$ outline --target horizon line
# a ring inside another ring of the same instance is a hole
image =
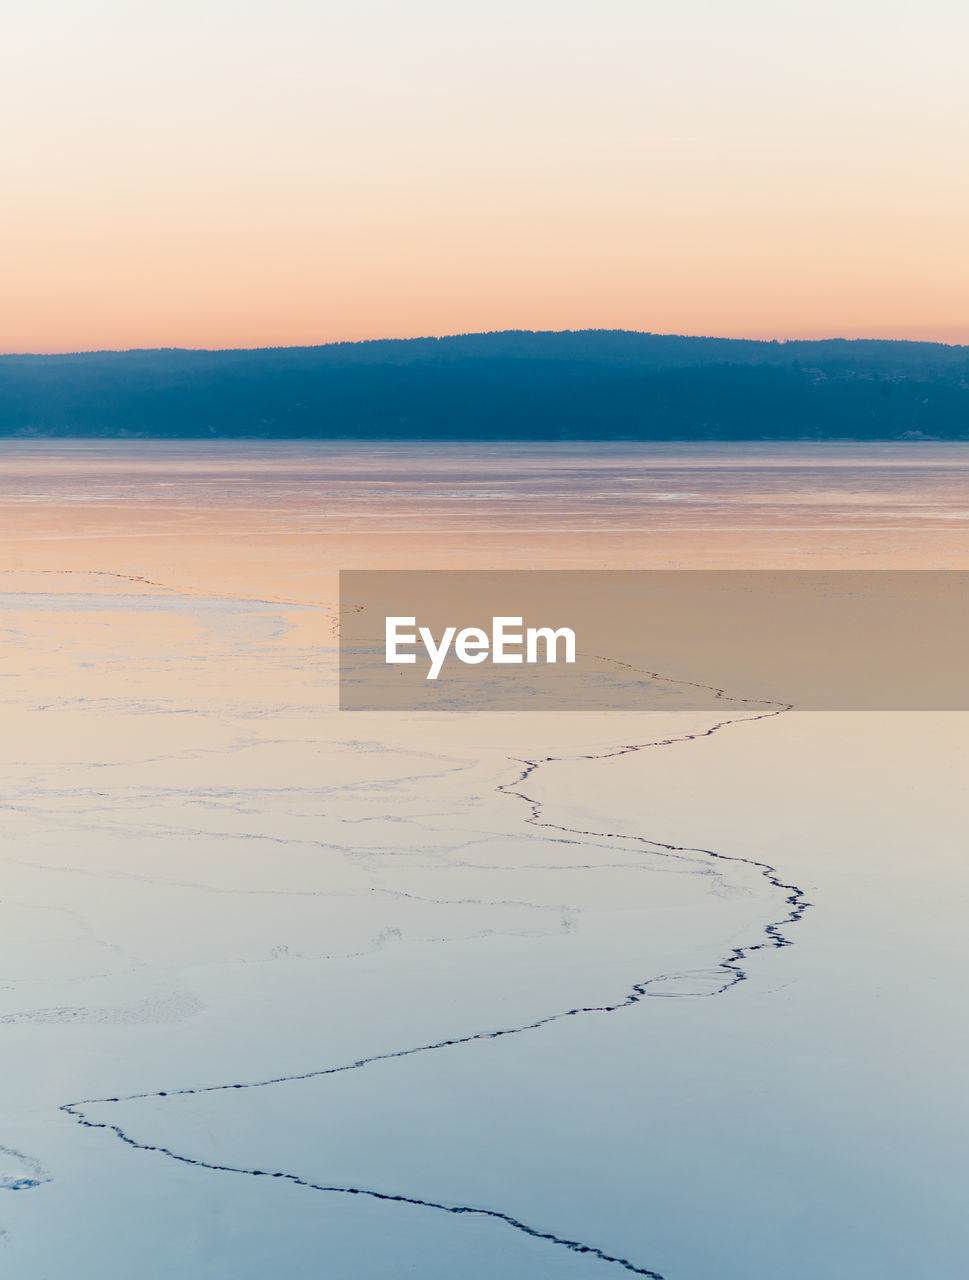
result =
[[[31,350],[8,350],[0,352],[0,358],[49,358],[79,356],[144,354],[153,353],[226,354],[278,351],[310,351],[333,347],[356,347],[390,343],[441,342],[464,338],[515,335],[550,336],[600,334],[622,334],[640,337],[667,338],[780,346],[793,344],[854,343],[899,344],[969,350],[969,343],[948,342],[937,339],[896,337],[878,337],[833,335],[824,337],[753,337],[719,334],[664,332],[623,328],[589,327],[577,329],[537,329],[509,328],[356,339],[335,339],[319,343],[269,344],[249,346],[201,347],[167,345],[132,347],[99,347],[41,351]]]

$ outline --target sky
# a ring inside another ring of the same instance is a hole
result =
[[[969,342],[969,74],[969,6],[962,0],[540,0],[167,0],[21,0],[0,18],[0,111],[5,122],[0,209],[0,351],[54,351],[158,346],[247,347],[503,329],[617,328],[755,337],[875,336]]]

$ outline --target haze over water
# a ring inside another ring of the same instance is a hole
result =
[[[969,446],[385,446],[3,441],[0,445],[0,700],[3,704],[0,1025],[5,1077],[0,1119],[0,1243],[18,1280],[313,1277],[547,1280],[643,1273],[671,1280],[948,1279],[964,1270],[965,1033],[966,715],[727,714],[697,714],[392,716],[335,712],[335,577],[338,568],[969,567]]]

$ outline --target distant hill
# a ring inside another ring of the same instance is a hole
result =
[[[969,347],[920,342],[857,340],[771,342],[590,330],[558,332],[511,331],[446,337],[331,344],[317,347],[222,351],[172,349],[0,357],[0,436],[330,438],[490,440],[699,439],[969,439]]]

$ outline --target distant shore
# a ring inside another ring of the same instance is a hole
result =
[[[760,341],[591,330],[555,333],[512,332],[304,347],[225,351],[161,350],[0,356],[0,437],[151,439],[531,441],[947,441],[969,440],[969,348],[938,343],[877,340]]]

